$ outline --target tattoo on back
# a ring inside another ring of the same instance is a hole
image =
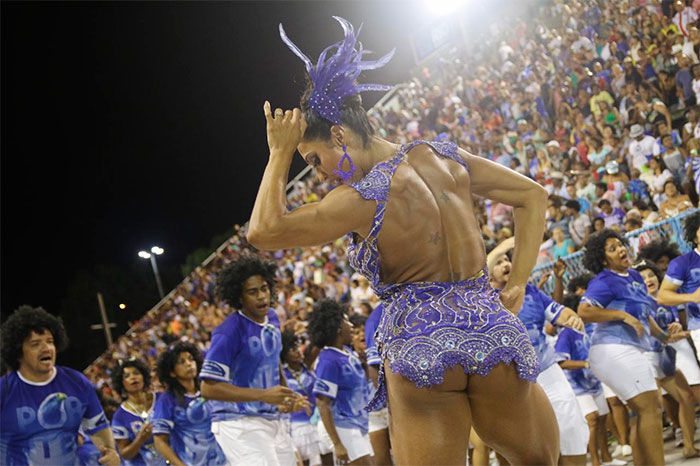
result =
[[[434,232],[436,233],[430,234],[430,237],[428,241],[431,244],[436,245],[440,242],[441,238],[439,232]]]
[[[448,202],[450,201],[450,199],[448,195],[443,191],[442,190],[442,195],[440,196],[441,200]]]

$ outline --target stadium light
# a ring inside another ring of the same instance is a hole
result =
[[[120,303],[118,307],[120,307],[118,308],[122,310],[126,309],[127,305],[126,307],[126,304],[122,303]]]
[[[161,255],[164,253],[164,249],[155,245],[151,249],[152,254],[146,251],[139,251],[138,254],[139,257],[145,259],[150,259],[158,290],[161,299],[165,298],[164,297],[164,292],[156,261],[156,255]]]
[[[425,9],[431,13],[436,16],[442,16],[447,15],[456,11],[466,4],[468,0],[424,0],[423,3]]]

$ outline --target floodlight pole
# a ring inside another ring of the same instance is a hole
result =
[[[157,265],[155,255],[157,254],[152,253],[150,256],[151,265],[154,272],[155,277],[157,286],[161,300],[164,298],[164,292],[163,287],[159,273]]]

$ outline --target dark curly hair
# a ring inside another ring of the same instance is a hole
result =
[[[596,277],[594,275],[588,272],[585,272],[581,274],[570,279],[567,285],[567,292],[573,294],[574,294],[577,288],[581,288],[586,289],[591,280]]]
[[[289,330],[285,330],[282,334],[282,349],[280,355],[280,359],[284,362],[287,354],[290,350],[294,348],[298,343],[298,337],[293,331]]]
[[[307,329],[313,344],[318,347],[331,346],[335,341],[345,315],[345,307],[339,303],[331,299],[323,299],[314,306]]]
[[[633,265],[631,268],[641,273],[644,270],[650,269],[656,276],[658,280],[660,285],[663,280],[664,275],[658,267],[654,262],[648,259],[643,259]]]
[[[367,147],[371,137],[375,135],[375,130],[368,118],[366,111],[362,106],[362,101],[359,93],[345,98],[341,104],[340,109],[342,125],[351,129],[362,138],[363,146]],[[330,141],[330,130],[333,125],[330,121],[315,114],[310,107],[308,100],[313,93],[313,85],[307,75],[307,86],[300,100],[300,107],[307,125],[303,136],[304,140],[311,141],[319,140],[324,141]]]
[[[698,229],[700,229],[700,213],[697,213],[690,216],[685,220],[684,224],[685,240],[689,243],[693,245],[694,247],[698,247],[698,243],[696,238]]]
[[[566,294],[563,299],[562,304],[566,307],[575,311],[576,312],[582,297],[574,294]]]
[[[158,378],[176,398],[179,403],[183,403],[186,390],[174,376],[170,375],[174,370],[178,360],[179,356],[182,352],[187,352],[191,354],[197,366],[197,375],[200,373],[203,363],[203,358],[201,353],[194,344],[181,341],[172,345],[164,352],[160,355],[156,364]],[[193,379],[197,390],[200,383],[198,375]]]
[[[659,239],[651,242],[640,248],[638,252],[638,258],[643,259],[649,259],[655,263],[664,256],[668,257],[671,260],[681,255],[678,245],[676,243],[672,243],[667,240]]]
[[[613,230],[606,228],[590,236],[585,245],[584,250],[583,264],[585,268],[597,275],[605,268],[603,264],[605,260],[605,246],[608,239],[615,238],[628,247],[628,243],[627,239],[617,232]]]
[[[125,397],[126,391],[124,390],[123,379],[124,370],[128,367],[134,367],[140,372],[143,378],[143,391],[147,390],[150,386],[151,382],[151,374],[147,365],[141,360],[137,358],[132,358],[126,361],[119,362],[112,371],[112,384],[113,388],[120,396]]]
[[[217,274],[216,290],[216,294],[225,302],[233,307],[240,307],[244,281],[253,276],[260,275],[267,283],[270,288],[272,296],[272,291],[277,282],[276,275],[277,268],[274,263],[267,261],[256,255],[245,255]]]
[[[14,311],[2,327],[0,353],[3,363],[13,371],[18,370],[20,365],[19,361],[23,354],[22,347],[25,339],[33,332],[41,335],[47,329],[53,337],[56,352],[63,351],[68,345],[68,338],[61,319],[50,314],[40,307],[34,308],[28,305],[23,305]]]

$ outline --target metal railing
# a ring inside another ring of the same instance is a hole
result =
[[[692,249],[692,244],[685,241],[684,235],[683,222],[685,218],[700,211],[700,207],[683,212],[672,218],[635,230],[624,235],[633,247],[644,234],[648,241],[660,239],[670,240],[678,244],[682,253],[686,253]],[[571,277],[575,277],[587,271],[583,264],[583,258],[584,252],[581,250],[562,258],[567,266],[567,271],[564,277],[564,285],[566,285]],[[530,283],[537,284],[542,276],[542,275],[552,271],[555,261],[553,261],[534,268],[531,275]],[[550,295],[554,288],[554,281],[551,277],[541,289]],[[633,250],[633,254],[635,257],[638,251]]]

